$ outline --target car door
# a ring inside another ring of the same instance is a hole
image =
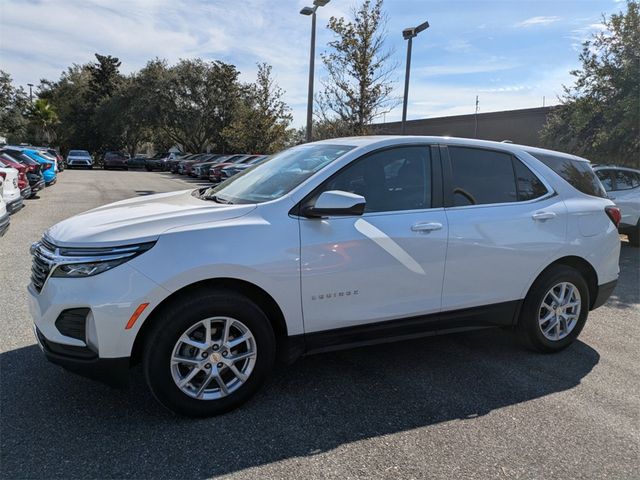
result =
[[[510,322],[509,314],[523,297],[532,279],[564,243],[566,234],[566,207],[560,198],[552,193],[551,189],[522,162],[509,153],[494,150],[450,145],[443,149],[444,165],[446,214],[449,226],[449,238],[443,290],[443,312],[482,307],[488,316],[477,315],[468,319],[483,323],[489,318],[490,323]]]
[[[614,189],[609,194],[610,199],[620,207],[622,215],[621,221],[621,225],[626,226],[634,226],[638,223],[640,215],[640,175],[632,171],[624,170],[611,170]]]
[[[433,158],[432,149],[426,145],[413,145],[386,149],[369,154],[353,162],[333,176],[310,196],[315,198],[324,191],[341,190],[363,195],[366,201],[365,213],[360,216],[334,217],[318,219],[300,218],[302,303],[306,333],[337,329],[438,312],[441,305],[441,293],[447,237],[447,221],[441,202],[441,179],[439,158]]]

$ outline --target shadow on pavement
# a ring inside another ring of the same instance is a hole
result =
[[[308,456],[333,449],[346,443],[448,421],[472,418],[509,406],[573,388],[596,366],[600,357],[594,349],[579,341],[563,352],[551,356],[524,351],[515,344],[507,331],[486,330],[471,333],[425,339],[309,357],[277,372],[263,391],[240,409],[217,418],[194,420],[174,416],[157,406],[144,386],[139,369],[133,371],[131,389],[120,391],[75,376],[47,363],[35,345],[2,354],[1,399],[2,407],[1,426],[2,478],[208,478],[290,458]]]

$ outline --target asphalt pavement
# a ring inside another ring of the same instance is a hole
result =
[[[579,341],[560,354],[544,355],[521,350],[507,330],[486,330],[312,356],[275,372],[269,384],[251,401],[238,410],[217,418],[194,420],[173,416],[155,403],[146,389],[139,367],[133,371],[130,389],[120,391],[68,373],[46,361],[34,341],[26,299],[31,260],[27,248],[51,225],[76,213],[123,198],[193,187],[196,183],[163,172],[67,171],[61,173],[58,184],[45,190],[12,218],[10,230],[0,242],[0,478],[70,478],[203,479],[218,476],[233,478],[363,478],[568,479],[638,478],[640,458],[640,250],[622,244],[620,282],[608,304],[592,312]]]

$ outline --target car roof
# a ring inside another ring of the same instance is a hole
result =
[[[595,170],[601,170],[605,169],[609,170],[613,170],[630,171],[636,173],[640,173],[640,170],[630,167],[613,165],[603,164],[597,164],[593,166],[594,171]]]
[[[584,158],[570,154],[542,148],[503,142],[456,137],[438,136],[380,135],[373,135],[371,136],[345,137],[330,139],[314,142],[316,144],[346,145],[358,148],[378,145],[382,146],[386,146],[395,142],[399,144],[416,142],[439,143],[444,143],[452,145],[497,149],[514,153],[519,153],[523,152],[544,154],[567,158],[569,159],[589,162]]]

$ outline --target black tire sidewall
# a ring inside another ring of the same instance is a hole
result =
[[[252,302],[245,297],[234,293],[218,291],[214,293],[204,292],[181,299],[163,310],[156,320],[153,332],[149,335],[145,350],[143,366],[147,382],[154,396],[163,406],[179,414],[197,417],[217,415],[234,409],[249,399],[263,384],[272,370],[275,359],[275,337],[267,316]],[[216,400],[199,400],[188,396],[179,389],[172,378],[170,368],[170,358],[177,340],[189,327],[202,320],[213,316],[227,316],[241,321],[253,333],[257,350],[256,362],[249,378],[239,389],[227,396]]]
[[[524,302],[518,325],[521,337],[527,346],[536,350],[546,352],[560,351],[570,345],[580,334],[586,322],[588,316],[590,301],[588,285],[579,271],[571,267],[563,265],[558,265],[550,268],[539,277],[531,288]],[[561,282],[569,282],[578,288],[581,299],[581,308],[579,318],[574,328],[565,338],[555,341],[547,339],[541,331],[538,321],[539,308],[543,299],[551,288]]]

